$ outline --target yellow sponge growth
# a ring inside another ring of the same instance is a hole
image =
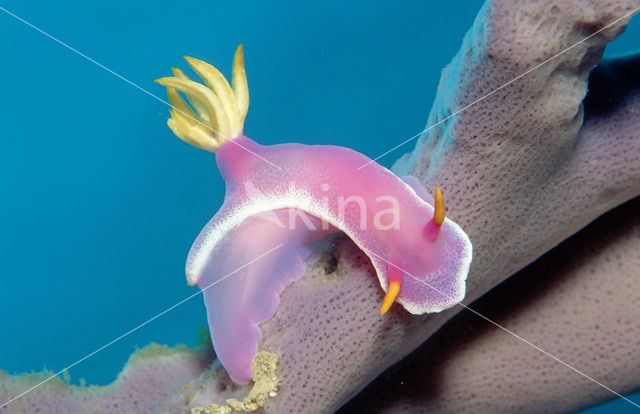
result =
[[[243,413],[250,413],[258,410],[264,406],[269,398],[277,395],[278,387],[278,378],[276,374],[278,354],[269,352],[261,351],[253,359],[251,367],[254,384],[248,395],[243,401],[233,398],[227,399],[225,403],[221,405],[212,403],[202,407],[191,408],[191,414],[220,414]]]

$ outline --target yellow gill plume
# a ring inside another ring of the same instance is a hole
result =
[[[166,87],[169,101],[172,106],[167,124],[177,137],[190,144],[207,151],[213,152],[227,141],[241,135],[249,103],[248,85],[244,65],[243,46],[239,45],[235,53],[232,72],[232,87],[221,73],[213,66],[196,58],[185,56],[187,63],[202,80],[204,84],[193,81],[180,69],[172,68],[173,77],[163,77],[154,81]],[[180,91],[186,96],[187,102],[181,97]]]

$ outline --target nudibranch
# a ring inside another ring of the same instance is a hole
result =
[[[412,314],[438,312],[459,302],[465,295],[465,282],[472,256],[471,242],[459,226],[445,216],[442,194],[438,187],[433,203],[416,178],[411,177],[399,178],[361,153],[339,146],[290,143],[267,146],[260,145],[243,134],[243,127],[249,104],[248,86],[244,66],[243,48],[240,44],[234,56],[231,86],[217,69],[201,60],[185,56],[189,65],[204,83],[195,82],[179,69],[172,68],[174,76],[157,79],[166,88],[172,108],[168,126],[181,139],[197,147],[215,153],[218,167],[226,185],[225,199],[220,209],[203,229],[191,247],[186,264],[187,282],[203,289],[212,341],[218,358],[234,381],[243,385],[251,379],[251,363],[261,339],[259,325],[272,318],[279,302],[279,296],[286,286],[301,277],[313,246],[333,233],[344,232],[369,257],[385,295],[379,312],[382,316],[396,301]]]

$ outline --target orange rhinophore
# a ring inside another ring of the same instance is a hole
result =
[[[435,195],[434,200],[434,209],[433,218],[427,222],[424,228],[424,234],[426,238],[432,241],[435,241],[440,233],[440,229],[444,221],[445,217],[445,210],[443,198],[442,193],[439,187],[436,187]]]
[[[387,267],[388,269],[389,280],[389,284],[388,289],[384,297],[380,310],[380,315],[384,315],[389,309],[396,299],[399,294],[400,293],[403,275],[404,273],[401,268],[396,265],[390,262]]]

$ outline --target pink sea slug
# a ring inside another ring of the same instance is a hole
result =
[[[273,317],[283,289],[303,275],[305,264],[317,244],[332,233],[343,232],[370,258],[382,288],[386,292],[380,311],[382,316],[396,301],[412,314],[438,312],[454,305],[464,297],[466,279],[472,255],[471,243],[459,226],[444,216],[444,205],[440,188],[436,189],[435,207],[426,201],[431,199],[415,177],[399,178],[364,155],[347,148],[328,145],[306,145],[294,143],[263,146],[243,135],[243,126],[249,102],[242,46],[239,46],[234,57],[232,87],[216,68],[200,60],[186,57],[188,63],[205,84],[190,80],[181,70],[172,68],[174,76],[156,80],[166,87],[172,108],[168,125],[179,138],[195,146],[215,153],[217,164],[226,184],[225,199],[220,209],[203,229],[191,248],[186,265],[187,282],[203,289],[212,341],[217,355],[234,382],[245,384],[251,377],[251,362],[256,353],[261,337],[259,325]],[[188,104],[181,96],[180,91],[188,98]]]

